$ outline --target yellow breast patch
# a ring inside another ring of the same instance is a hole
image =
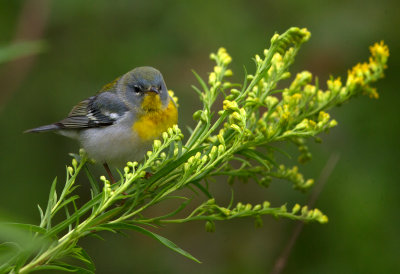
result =
[[[158,95],[156,98],[149,98],[153,96],[149,96],[148,95],[149,99],[145,98],[142,105],[143,109],[147,108],[146,113],[140,116],[136,122],[132,126],[132,130],[136,132],[143,141],[149,141],[157,138],[164,132],[169,128],[176,124],[178,119],[178,114],[177,109],[174,103],[171,98],[168,105],[165,109],[161,109],[161,102]]]
[[[143,99],[141,106],[142,109],[147,112],[150,111],[158,111],[162,109],[162,103],[159,95],[155,93],[151,92],[148,92]]]

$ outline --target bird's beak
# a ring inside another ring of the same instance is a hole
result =
[[[161,93],[160,92],[156,87],[152,87],[147,91],[149,92],[153,92],[157,94]]]

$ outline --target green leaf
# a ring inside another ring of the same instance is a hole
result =
[[[208,86],[207,85],[203,79],[199,76],[200,75],[195,72],[197,71],[192,70],[192,72],[195,76],[198,81],[203,89],[206,93],[209,92]]]
[[[113,229],[121,229],[134,230],[151,237],[155,239],[167,247],[180,254],[198,263],[202,263],[200,261],[187,252],[178,247],[178,246],[166,238],[155,233],[145,229],[142,227],[130,224],[124,223],[118,223],[113,224],[106,224],[102,226],[104,226],[109,227]]]
[[[1,254],[5,252],[6,252],[6,253],[11,251],[16,252],[18,249],[17,245],[14,243],[9,242],[5,242],[0,244],[0,254]]]
[[[270,170],[271,167],[265,162],[267,161],[272,163],[270,164],[274,164],[274,162],[265,155],[255,150],[249,149],[243,149],[237,152],[237,154],[239,154],[254,160],[258,162],[268,170]]]
[[[95,226],[97,227],[92,227],[91,233],[92,232],[94,232],[90,234],[93,234],[95,232],[106,231],[111,232],[116,234],[119,232],[113,229],[108,228],[101,226]]]
[[[13,223],[0,223],[0,238],[2,242],[6,242],[3,248],[10,247],[8,252],[1,254],[0,258],[3,262],[1,264],[5,263],[9,263],[16,269],[24,265],[27,259],[38,251],[42,249],[47,246],[49,242],[41,236],[35,236],[35,233],[43,233],[47,231],[40,227],[32,225],[27,224]],[[15,252],[10,252],[10,249],[13,245],[15,248]]]
[[[193,181],[190,183],[194,185],[200,190],[210,199],[212,198],[212,196],[207,189],[200,184],[199,181]]]
[[[9,273],[12,269],[13,268],[9,263],[5,263],[1,265],[0,266],[0,273]]]
[[[47,224],[47,228],[50,228],[51,226],[51,219],[52,215],[51,212],[53,207],[56,202],[54,199],[56,196],[56,192],[57,176],[53,181],[53,183],[52,183],[49,195],[47,206],[44,218],[45,224]]]
[[[246,89],[248,81],[248,73],[246,68],[243,64],[244,74],[244,79],[242,87],[241,93],[244,93]]]
[[[0,47],[0,64],[14,60],[23,57],[36,54],[44,51],[46,47],[46,44],[42,41],[30,41],[28,42],[21,42],[15,43],[5,46]]]
[[[95,181],[86,164],[85,164],[84,168],[86,175],[89,180],[91,187],[92,191],[94,195],[95,196],[100,193],[100,191],[99,184]]]
[[[95,273],[96,267],[95,269],[95,265],[93,261],[86,251],[85,250],[81,248],[79,252],[80,253],[75,253],[76,256],[74,257],[84,262],[88,269],[94,273]]]
[[[38,206],[39,214],[40,212],[40,217],[41,221],[43,221],[44,215],[43,211],[39,204],[36,206]]]
[[[29,224],[19,223],[1,223],[0,226],[1,229],[1,226],[6,225],[4,226],[9,226],[13,229],[17,228],[18,229],[26,230],[32,232],[36,232],[41,234],[45,234],[47,231],[47,230],[39,226]]]
[[[106,221],[120,212],[124,208],[122,207],[117,207],[108,211],[103,214],[102,214],[92,221],[92,222],[94,226],[98,224],[100,224]]]
[[[192,85],[191,87],[194,89],[199,96],[200,100],[204,100],[204,97],[202,91],[198,88],[196,86]]]
[[[87,235],[92,237],[95,238],[96,238],[100,240],[105,241],[105,239],[99,235],[95,233],[91,233]]]
[[[52,214],[53,216],[61,209],[70,203],[74,201],[80,197],[77,195],[75,195],[71,197],[66,200],[59,205]]]
[[[0,244],[0,273],[3,273],[7,272],[3,269],[5,269],[11,265],[12,265],[15,260],[15,255],[19,253],[20,251],[20,246],[15,243],[9,242],[5,242]]]
[[[76,272],[80,274],[94,274],[95,272],[81,267],[69,264],[62,262],[56,262],[58,263],[54,263],[46,265],[37,266],[31,271],[48,270],[59,270],[69,272]]]
[[[153,220],[151,221],[157,222],[157,220],[160,220],[165,219],[171,217],[175,215],[184,209],[191,201],[191,199],[180,204],[180,206],[174,211],[165,215],[150,219]]]
[[[56,236],[57,234],[58,233],[65,229],[78,218],[80,217],[93,207],[95,205],[101,201],[102,194],[99,194],[93,198],[79,209],[72,214],[69,219],[67,219],[60,223],[55,226],[49,230],[47,235],[50,237]]]
[[[287,157],[288,159],[292,159],[292,156],[290,154],[283,150],[277,147],[269,145],[264,146],[268,149],[270,149],[274,151],[276,151]],[[276,167],[279,165],[275,164]]]

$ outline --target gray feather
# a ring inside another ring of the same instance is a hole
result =
[[[61,126],[56,123],[55,124],[51,124],[42,126],[24,131],[24,133],[36,133],[50,131],[58,130],[62,128]]]

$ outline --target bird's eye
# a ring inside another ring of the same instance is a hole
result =
[[[141,90],[140,86],[136,85],[133,87],[133,88],[136,93],[140,93],[141,91]]]
[[[158,90],[161,91],[162,90],[162,86],[160,85],[159,84]]]

